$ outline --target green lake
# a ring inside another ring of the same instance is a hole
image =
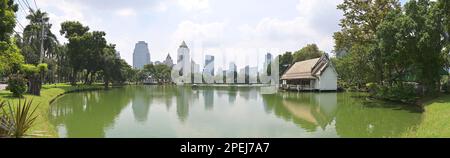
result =
[[[385,103],[368,100],[362,94],[354,93],[309,93],[281,92],[271,95],[262,95],[259,88],[228,88],[224,87],[191,89],[190,87],[174,86],[128,86],[121,88],[116,88],[104,91],[97,91],[67,94],[59,98],[50,106],[49,118],[57,129],[60,137],[66,137],[149,138],[195,138],[199,137],[216,138],[267,138],[285,138],[308,137],[320,138],[347,137],[399,137],[405,132],[421,122],[422,114],[416,109],[390,103]]]

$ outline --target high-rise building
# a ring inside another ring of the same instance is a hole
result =
[[[237,81],[237,76],[238,74],[237,69],[237,65],[233,62],[232,61],[229,65],[229,69],[226,75],[227,75],[226,78],[226,83],[236,83]]]
[[[214,76],[214,63],[215,57],[211,55],[206,55],[205,58],[205,63],[203,71],[203,73],[210,74],[208,75]]]
[[[263,74],[267,73],[268,69],[270,69],[269,66],[272,62],[273,58],[273,57],[271,53],[267,53],[265,56],[265,59],[264,64],[262,69],[262,73],[265,73]]]
[[[192,66],[190,66],[191,62],[190,55],[190,51],[188,47],[185,42],[184,40],[181,45],[179,47],[177,57],[177,64],[181,65],[182,67],[180,71],[182,73],[179,75],[182,75],[186,73],[190,73],[190,69],[188,69]]]
[[[144,65],[150,64],[150,53],[148,48],[148,44],[147,43],[143,41],[139,41],[135,46],[134,52],[133,55],[133,68],[138,69],[143,69],[144,67]]]
[[[168,54],[164,62],[164,64],[168,66],[169,67],[173,67],[174,63],[173,65],[173,61],[170,55],[171,54]]]

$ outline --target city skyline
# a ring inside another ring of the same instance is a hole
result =
[[[285,51],[296,51],[308,44],[316,43],[320,49],[328,53],[333,50],[334,42],[331,35],[339,30],[339,21],[342,17],[342,12],[335,7],[343,0],[288,0],[281,2],[274,0],[268,0],[263,3],[255,0],[241,1],[234,0],[228,1],[194,0],[114,1],[99,0],[95,1],[79,0],[39,0],[39,8],[48,13],[52,26],[51,30],[62,44],[68,41],[58,33],[62,22],[68,20],[79,21],[88,26],[93,30],[101,30],[107,32],[107,39],[116,45],[117,50],[121,52],[121,57],[131,65],[134,43],[138,41],[147,41],[150,45],[153,59],[162,62],[169,52],[172,57],[176,57],[176,50],[180,41],[185,40],[190,46],[200,42],[209,54],[216,56],[216,63],[224,65],[234,59],[238,65],[243,65],[250,58],[256,56],[254,51],[248,51],[247,48],[258,48],[262,49],[260,53],[262,60],[262,53],[267,52],[269,48],[276,48],[280,51],[271,51],[274,57]],[[28,11],[19,8],[17,15],[18,22],[25,26],[28,22],[25,17]],[[201,55],[194,55],[194,61],[203,61],[203,52],[197,52]],[[16,26],[16,31],[21,32],[20,26]],[[283,12],[275,12],[269,10],[283,10]],[[401,0],[402,4],[408,0]]]

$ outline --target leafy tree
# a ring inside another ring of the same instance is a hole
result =
[[[122,59],[116,56],[116,52],[115,47],[114,45],[109,45],[108,47],[104,49],[104,53],[101,58],[102,60],[101,64],[102,66],[102,70],[104,83],[105,87],[108,87],[109,83],[112,82],[120,84],[124,83],[130,77],[131,77],[129,74],[132,68]]]
[[[66,21],[61,24],[61,27],[60,34],[65,36],[65,38],[69,39],[70,37],[81,36],[88,32],[89,31],[89,27],[85,26],[83,26],[80,22],[76,21]]]
[[[375,47],[376,43],[376,33],[379,25],[392,10],[401,10],[399,0],[344,0],[342,4],[338,5],[338,9],[342,10],[344,14],[344,18],[341,21],[340,25],[343,29],[341,31],[334,34],[335,44],[336,42],[335,51],[365,50],[363,51],[364,55],[358,55],[354,57],[354,60],[361,60],[355,63],[360,63],[369,64],[371,68],[369,71],[377,75],[376,76],[375,80],[381,84],[383,80],[383,67],[385,62],[380,50]],[[366,46],[367,48],[362,49],[360,48]],[[355,58],[357,57],[365,57],[363,58]],[[352,47],[357,46],[357,49]],[[359,66],[366,66],[364,65],[356,65]],[[349,54],[356,54],[357,52]]]
[[[285,71],[290,67],[293,62],[293,57],[292,52],[287,52],[283,54],[278,56],[279,60],[278,58],[280,64],[279,69],[280,75],[284,74]]]
[[[293,54],[294,62],[297,62],[312,59],[321,57],[324,53],[323,51],[319,50],[319,49],[316,44],[308,44],[308,45],[304,47],[298,51],[297,51]]]
[[[14,28],[16,24],[15,17],[15,13],[18,9],[18,5],[14,4],[14,0],[0,0],[0,57],[0,75],[6,75],[10,74],[14,71],[13,69],[14,65],[20,65],[23,61],[23,57],[22,57],[18,48],[15,44],[16,39],[12,39],[11,36],[14,31]]]
[[[8,42],[14,30],[14,28],[16,25],[15,16],[15,12],[19,11],[18,10],[18,5],[16,4],[14,4],[14,0],[0,0],[0,41],[6,42],[7,40]]]
[[[171,68],[164,64],[156,64],[158,65],[151,64],[147,64],[149,65],[145,65],[143,70],[146,75],[151,77],[157,81],[159,83],[166,83],[170,81],[171,75]]]

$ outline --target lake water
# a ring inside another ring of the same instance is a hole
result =
[[[194,138],[198,137],[217,138],[228,138],[281,137],[285,138],[300,137],[399,137],[403,132],[420,123],[422,115],[418,110],[390,103],[381,103],[368,100],[360,94],[354,93],[309,93],[281,92],[271,95],[262,95],[259,88],[204,88],[192,89],[188,87],[166,86],[129,86],[109,90],[67,94],[56,100],[51,106],[48,118],[57,127],[60,137],[88,137],[165,138]]]

